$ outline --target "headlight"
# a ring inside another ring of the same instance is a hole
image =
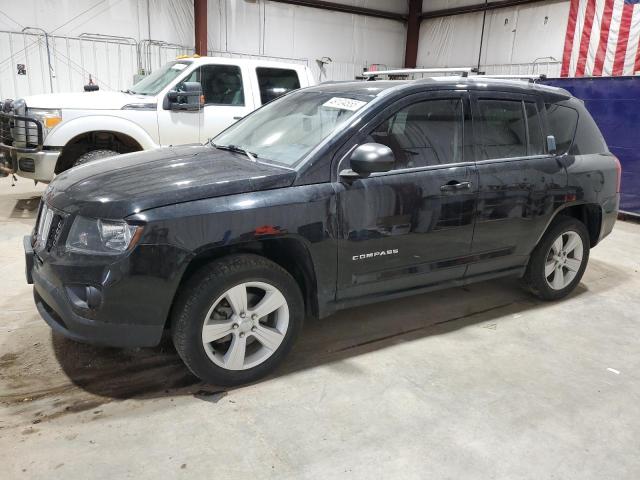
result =
[[[43,125],[46,130],[50,130],[57,125],[62,121],[62,115],[60,109],[46,109],[28,108],[27,113],[28,116],[32,116],[41,121]]]
[[[135,244],[142,231],[142,227],[128,224],[124,222],[95,219],[78,216],[75,219],[68,236],[66,244],[67,249],[80,253],[95,254],[118,254],[123,252]]]

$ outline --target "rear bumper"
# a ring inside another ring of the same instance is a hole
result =
[[[620,198],[620,194],[617,194],[609,198],[602,203],[602,222],[600,232],[599,241],[600,241],[610,234],[614,226],[618,216]]]

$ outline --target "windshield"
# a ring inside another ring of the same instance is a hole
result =
[[[156,95],[178,76],[184,70],[189,66],[191,62],[183,61],[174,61],[165,65],[160,69],[155,71],[134,85],[129,91],[130,93],[145,95]]]
[[[340,127],[358,110],[374,97],[346,93],[307,91],[303,90],[287,95],[268,104],[226,130],[212,140],[213,145],[230,146],[251,152],[261,161],[271,162],[291,167],[297,163],[326,138]]]

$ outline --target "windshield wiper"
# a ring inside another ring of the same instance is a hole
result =
[[[121,90],[122,93],[133,94],[135,94],[135,92],[129,89],[124,89],[126,90]]]
[[[258,154],[249,151],[241,147],[234,145],[219,145],[212,142],[211,143],[212,146],[218,149],[230,151],[237,153],[243,153],[248,157],[250,161],[255,162],[257,161]]]

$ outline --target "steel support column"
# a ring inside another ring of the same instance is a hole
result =
[[[207,0],[194,0],[194,14],[195,36],[195,53],[201,56],[206,56],[208,48],[207,47]]]
[[[421,21],[422,9],[423,0],[410,0],[409,5],[409,12],[407,24],[407,29],[404,68],[416,68],[418,47],[419,39],[419,33]]]

